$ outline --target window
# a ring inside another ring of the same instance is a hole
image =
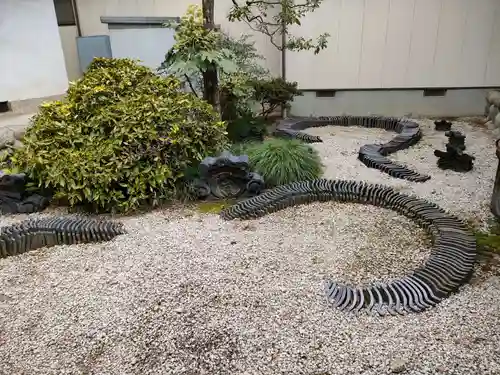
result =
[[[316,97],[321,98],[331,97],[335,97],[336,95],[336,91],[334,90],[317,90],[316,93]]]
[[[10,103],[6,101],[2,102],[0,102],[0,113],[3,113],[11,111]]]
[[[72,26],[76,25],[74,12],[73,7],[73,0],[54,0],[54,3],[58,25],[59,26]]]
[[[447,89],[428,88],[423,90],[423,96],[425,97],[432,96],[436,97],[437,96],[445,96],[447,92]]]

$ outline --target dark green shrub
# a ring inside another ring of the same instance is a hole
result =
[[[267,127],[270,122],[269,116],[280,107],[288,109],[295,96],[302,95],[297,88],[297,83],[288,82],[280,78],[262,79],[253,79],[246,82],[239,82],[240,86],[227,84],[222,86],[221,95],[222,118],[228,123],[228,137],[233,142],[249,141],[253,139],[262,140],[267,133]],[[250,108],[249,101],[260,104],[260,113],[257,117]],[[239,90],[247,84],[245,92],[250,93],[252,99],[243,100],[244,95],[238,96]]]
[[[239,143],[231,144],[230,151],[233,155],[246,155],[248,154],[247,151],[250,145],[251,146],[253,147],[256,144],[253,142],[243,142]]]
[[[267,133],[267,122],[264,118],[260,117],[255,117],[250,114],[247,114],[242,117],[232,120],[228,121],[227,129],[228,137],[231,142],[236,143],[253,140],[258,141],[262,141]]]
[[[252,86],[254,91],[254,95],[253,99],[261,105],[261,114],[265,119],[279,107],[290,108],[290,102],[294,101],[294,97],[304,95],[297,89],[297,82],[289,82],[279,77],[275,78],[267,79],[261,79],[252,81]]]
[[[252,170],[262,175],[265,180],[267,186],[277,186],[297,181],[301,181],[310,180],[318,178],[322,175],[322,165],[318,152],[308,145],[297,140],[277,139],[270,139],[260,143],[256,143],[245,145],[243,149],[249,157],[250,163]]]
[[[175,194],[188,167],[194,165],[206,156],[220,152],[227,144],[226,125],[206,102],[180,90],[180,82],[174,77],[163,78],[132,60],[99,58],[94,60],[83,77],[70,87],[64,100],[43,104],[24,137],[24,147],[16,151],[12,159],[16,166],[26,171],[29,176],[41,186],[52,188],[56,193],[55,197],[74,205],[82,203],[97,209],[124,211],[138,207],[142,203],[154,204]]]
[[[478,249],[481,251],[492,252],[500,254],[500,222],[494,220],[493,222],[489,223],[488,227],[485,231],[484,229],[480,230],[475,227],[475,225],[471,224],[470,228],[476,238]]]

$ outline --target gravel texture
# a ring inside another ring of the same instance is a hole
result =
[[[342,313],[325,304],[322,287],[325,278],[361,283],[399,276],[422,263],[428,255],[430,245],[427,236],[410,221],[389,211],[374,207],[351,204],[315,203],[278,212],[256,220],[223,222],[215,214],[200,214],[195,209],[173,208],[121,219],[130,232],[108,243],[54,247],[0,260],[0,374],[237,374],[380,375],[392,373],[478,375],[500,374],[500,278],[489,271],[480,271],[471,284],[433,309],[420,314],[380,318]],[[489,217],[487,206],[496,162],[493,158],[492,139],[481,131],[467,131],[467,147],[477,158],[476,169],[469,174],[457,175],[436,169],[433,148],[444,148],[444,135],[428,131],[421,144],[394,157],[433,177],[428,183],[418,184],[392,179],[377,171],[369,169],[355,159],[360,144],[391,138],[391,134],[373,129],[333,128],[311,129],[311,133],[325,135],[325,143],[316,145],[325,161],[327,177],[349,178],[386,183],[428,198],[457,213],[485,220]],[[25,217],[3,217],[3,226]]]
[[[465,142],[466,148],[465,152],[475,157],[474,169],[466,174],[440,170],[436,164],[437,159],[433,153],[435,149],[446,150],[445,145],[448,139],[443,132],[434,131],[433,120],[416,120],[421,126],[424,136],[417,145],[391,155],[391,159],[421,173],[431,175],[431,180],[424,183],[416,183],[394,178],[375,169],[369,169],[357,160],[359,147],[368,143],[380,143],[391,140],[396,133],[378,129],[368,129],[356,127],[343,127],[333,126],[307,129],[308,134],[318,135],[325,138],[326,142],[313,145],[319,150],[326,166],[325,177],[335,179],[348,179],[363,180],[374,183],[381,183],[395,187],[402,192],[423,197],[462,217],[476,219],[483,222],[490,218],[489,206],[494,178],[498,162],[495,152],[495,138],[483,128],[472,126],[465,122],[453,121],[452,129],[462,131],[466,136]]]

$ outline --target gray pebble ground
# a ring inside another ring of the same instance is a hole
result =
[[[379,375],[395,373],[477,375],[500,374],[500,278],[483,270],[458,293],[428,312],[403,316],[376,318],[363,314],[356,316],[334,310],[325,304],[321,288],[326,277],[360,284],[401,275],[425,261],[430,249],[428,238],[410,220],[379,208],[351,204],[317,203],[288,209],[257,220],[224,222],[213,214],[203,214],[185,208],[160,210],[140,216],[122,219],[130,233],[107,244],[54,247],[0,260],[0,374],[181,374],[185,375],[206,374],[286,374],[331,375],[352,374]],[[456,127],[466,130],[468,152],[477,156],[475,169],[466,175],[440,171],[435,165],[434,148],[444,149],[445,136],[430,129],[430,120],[421,120],[426,137],[416,146],[393,157],[433,177],[429,182],[419,184],[393,179],[356,161],[358,147],[365,143],[390,139],[393,135],[386,131],[336,127],[310,129],[309,133],[323,136],[326,142],[314,146],[319,150],[326,165],[325,177],[363,180],[388,184],[429,199],[462,216],[484,222],[489,218],[488,205],[496,163],[492,136],[457,122]],[[21,218],[2,218],[2,224],[6,225]]]

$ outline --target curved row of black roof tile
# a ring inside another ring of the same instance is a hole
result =
[[[369,128],[378,128],[394,131],[398,133],[391,141],[383,144],[368,144],[361,147],[357,158],[368,167],[377,169],[388,174],[393,177],[407,180],[415,182],[424,182],[430,179],[430,176],[421,174],[399,164],[395,163],[385,156],[400,150],[406,149],[415,144],[421,139],[422,135],[419,124],[413,121],[391,117],[365,116],[335,116],[333,117],[323,117],[289,118],[279,121],[274,134],[281,137],[296,138],[308,143],[323,142],[320,137],[307,134],[301,131],[307,128],[333,125],[344,126],[361,126]]]
[[[433,238],[433,248],[431,254],[425,263],[402,278],[396,278],[386,282],[374,282],[364,286],[354,286],[340,283],[330,280],[326,282],[325,289],[327,300],[340,310],[357,312],[364,310],[376,315],[391,315],[425,311],[459,290],[460,286],[468,282],[473,273],[477,255],[476,240],[463,221],[432,203],[414,196],[402,194],[387,186],[356,181],[318,179],[310,181],[296,182],[271,189],[260,195],[239,202],[223,210],[220,215],[223,220],[241,219],[242,220],[255,219],[289,207],[316,202],[332,201],[368,204],[393,210],[412,219],[426,230]]]

